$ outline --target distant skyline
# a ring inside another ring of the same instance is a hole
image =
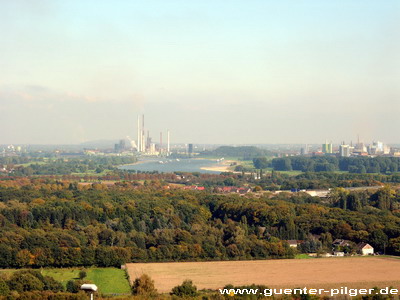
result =
[[[0,144],[76,144],[87,141],[123,138],[127,135],[136,140],[137,114],[146,114],[146,126],[156,142],[161,131],[171,130],[171,143],[220,144],[296,144],[305,143],[322,144],[326,139],[335,143],[356,141],[358,133],[363,142],[378,140],[390,144],[400,143],[398,131],[400,124],[400,2],[396,0],[380,1],[327,1],[323,0],[285,1],[254,0],[250,1],[173,0],[121,1],[0,0]]]

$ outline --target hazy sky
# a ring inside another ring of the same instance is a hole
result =
[[[320,143],[328,139],[334,142],[355,140],[358,133],[365,142],[375,139],[389,143],[400,142],[400,0],[336,0],[293,1],[277,0],[183,0],[179,1],[159,0],[94,1],[86,0],[0,0],[0,143],[78,143],[90,140],[136,137],[136,120],[139,113],[145,113],[146,125],[157,141],[161,130],[171,129],[172,142],[199,143]]]

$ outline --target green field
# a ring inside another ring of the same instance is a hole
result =
[[[94,170],[89,170],[86,172],[79,173],[77,172],[72,172],[71,175],[76,176],[84,177],[85,176],[104,176],[111,172],[111,171],[112,170],[106,169],[99,173],[98,173]]]
[[[48,163],[49,162],[37,161],[33,161],[35,162],[30,162],[22,164],[16,164],[16,166],[21,167],[27,167],[31,165],[37,164],[38,165],[43,165]]]
[[[296,176],[301,174],[304,172],[300,171],[293,170],[291,171],[275,171],[281,173],[281,174],[285,174],[291,176]]]
[[[299,175],[303,173],[302,171],[293,170],[291,171],[275,171],[276,173],[285,174],[291,176],[295,176]],[[269,173],[273,171],[273,168],[265,168],[267,169],[263,169],[264,173]]]
[[[296,256],[295,254],[295,259],[311,259],[315,257],[310,256],[307,254],[297,254]]]
[[[125,271],[120,269],[114,268],[90,268],[86,269],[87,274],[85,280],[89,280],[98,286],[100,293],[105,294],[130,294],[131,292],[130,286],[128,281],[126,275]],[[56,280],[61,282],[65,287],[68,281],[71,280],[78,279],[79,271],[83,269],[75,268],[71,268],[59,269],[53,268],[55,269],[38,269],[43,275],[52,277]],[[0,270],[0,275],[5,274],[9,275],[16,270],[12,270],[8,269],[6,270]]]

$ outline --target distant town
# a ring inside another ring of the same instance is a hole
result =
[[[24,153],[34,151],[52,151],[62,156],[92,155],[107,156],[129,156],[134,155],[140,157],[166,157],[171,156],[192,157],[200,154],[206,151],[211,151],[223,145],[221,144],[171,143],[171,132],[167,129],[159,132],[159,136],[157,141],[145,127],[145,115],[137,116],[137,126],[136,139],[127,136],[116,141],[96,141],[73,145],[24,145],[16,144],[0,145],[1,156],[18,156]],[[347,157],[375,157],[379,156],[394,157],[400,157],[400,145],[389,145],[380,141],[362,142],[358,136],[356,144],[352,142],[348,143],[343,142],[336,144],[327,141],[321,144],[248,144],[242,145],[240,144],[228,146],[253,146],[270,151],[275,157],[296,156],[320,156],[324,155],[328,156]]]

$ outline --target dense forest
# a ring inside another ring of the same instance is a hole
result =
[[[87,184],[49,179],[14,179],[0,181],[0,267],[36,267],[51,266],[60,267],[97,265],[102,266],[118,266],[127,262],[210,260],[282,258],[294,258],[295,252],[284,240],[297,239],[312,243],[318,240],[318,250],[330,249],[332,241],[337,238],[349,239],[355,243],[362,241],[370,243],[380,252],[384,248],[387,253],[400,255],[400,222],[399,193],[389,187],[373,192],[351,192],[339,189],[332,191],[329,198],[323,199],[300,193],[263,194],[257,196],[222,195],[214,193],[168,188],[159,180],[154,180],[145,185],[134,182],[122,182],[109,186],[97,183]]]
[[[276,158],[272,160],[271,165],[275,170],[282,171],[287,171],[296,170],[306,172],[321,172],[344,171],[352,173],[394,173],[400,170],[400,157],[347,157],[325,156],[314,156],[310,157],[302,156],[292,156],[294,157]]]

